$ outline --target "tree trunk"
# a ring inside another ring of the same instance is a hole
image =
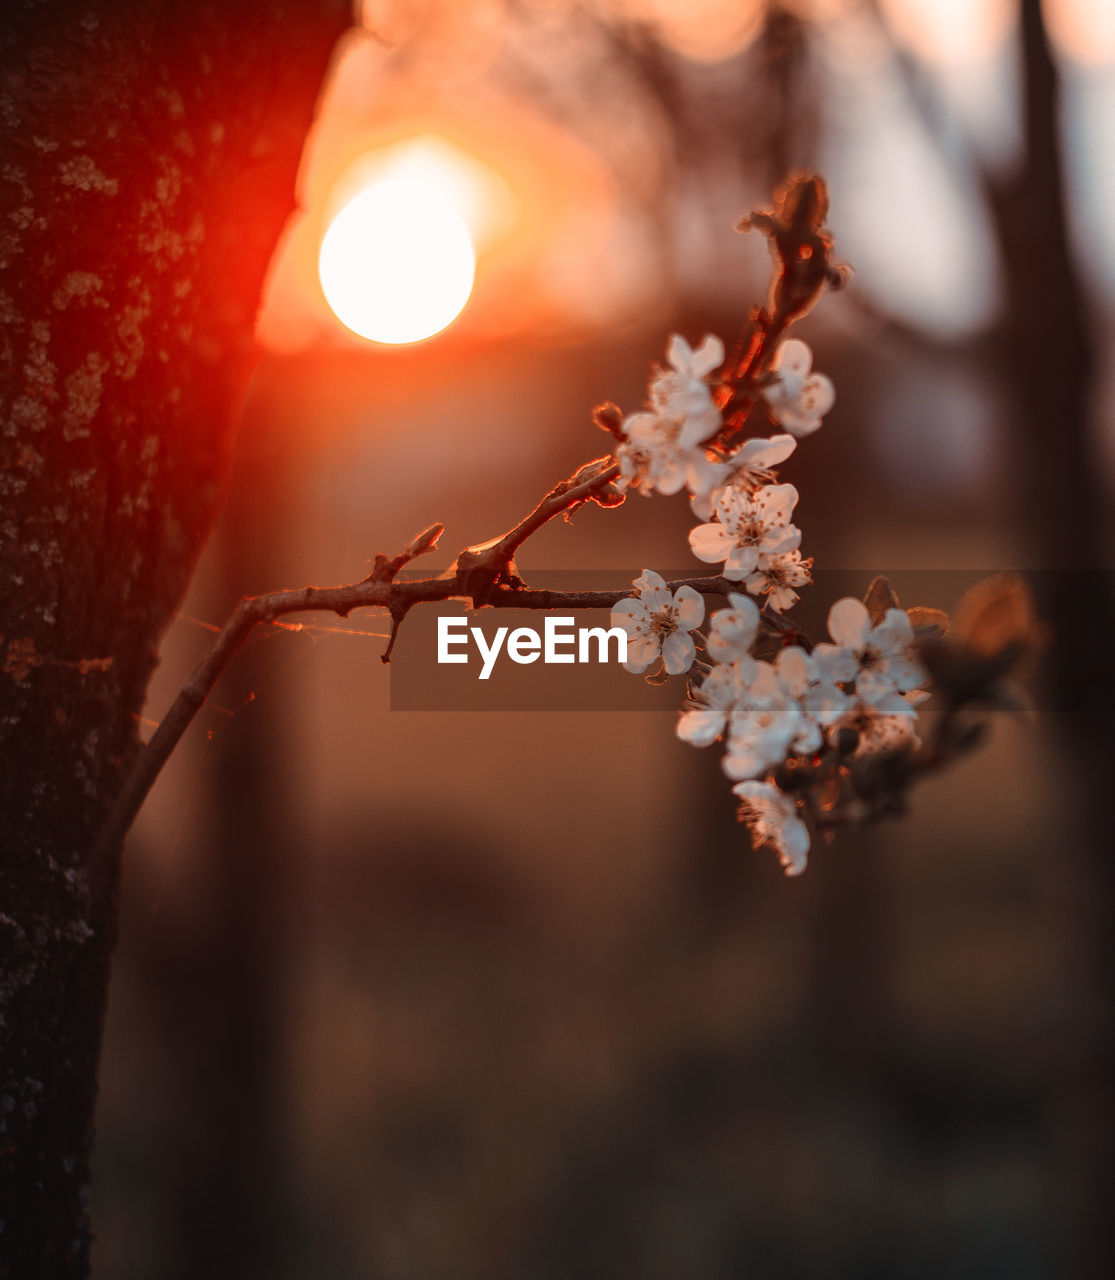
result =
[[[137,721],[160,637],[184,592],[223,495],[235,425],[253,363],[252,326],[265,269],[292,203],[296,169],[322,76],[349,15],[346,0],[237,0],[233,3],[48,3],[12,4],[0,37],[0,455],[0,1186],[0,1277],[82,1276],[88,1272],[90,1236],[86,1204],[98,1057],[114,935],[119,861],[93,866],[91,844],[137,748]]]
[[[1115,691],[1109,659],[1115,612],[1109,561],[1109,517],[1103,479],[1090,431],[1096,360],[1084,286],[1070,234],[1063,161],[1060,78],[1044,26],[1040,0],[1023,0],[1021,9],[1026,161],[1020,172],[992,193],[992,207],[1003,255],[1007,302],[1001,353],[1005,383],[1013,392],[1018,431],[1012,441],[1020,465],[1020,527],[1029,534],[1029,555],[1044,571],[1038,580],[1041,613],[1053,622],[1052,645],[1043,660],[1053,705],[1048,724],[1063,753],[1061,785],[1060,914],[1078,982],[1077,998],[1059,1025],[1061,1092],[1051,1126],[1061,1150],[1063,1210],[1068,1218],[1063,1274],[1081,1280],[1110,1276],[1115,1262],[1108,1190],[1115,1172],[1110,1130],[1115,1113],[1115,1019],[1112,1014],[1115,991],[1115,865],[1110,854],[1110,733]]]

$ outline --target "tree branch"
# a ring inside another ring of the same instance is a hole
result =
[[[258,625],[292,613],[331,612],[344,617],[357,608],[385,608],[391,613],[394,627],[383,660],[388,661],[401,621],[414,605],[457,599],[468,600],[472,607],[539,609],[609,609],[632,593],[630,587],[611,590],[563,591],[531,588],[521,581],[477,583],[476,568],[512,564],[511,552],[558,513],[585,501],[615,477],[619,466],[601,458],[549,491],[532,513],[501,538],[485,545],[481,552],[472,547],[457,557],[457,569],[450,576],[395,582],[396,575],[407,562],[435,548],[443,527],[438,523],[415,537],[393,558],[377,554],[374,572],[361,582],[329,588],[306,587],[243,598],[217,636],[213,646],[188,679],[148,743],[142,749],[98,840],[96,859],[109,858],[130,827],[165,764],[224,671]],[[705,595],[722,595],[740,589],[740,584],[716,575],[675,580],[667,584],[673,592],[685,584]],[[772,631],[782,632],[794,625],[768,609],[763,615]],[[579,479],[590,468],[594,469],[588,479]]]
[[[502,536],[461,550],[447,575],[398,583],[397,574],[411,560],[435,548],[444,528],[436,523],[416,536],[393,558],[377,553],[372,573],[360,583],[330,588],[302,588],[242,599],[206,656],[183,687],[150,741],[143,747],[97,841],[93,857],[96,866],[109,864],[165,763],[225,669],[256,626],[290,613],[324,611],[346,616],[356,608],[386,608],[392,617],[391,634],[382,661],[389,662],[403,620],[414,605],[456,598],[468,601],[472,608],[580,609],[611,608],[632,590],[567,592],[531,589],[518,575],[514,556],[525,541],[555,517],[594,500],[607,507],[624,500],[618,459],[608,454],[586,464],[551,489],[527,515]],[[725,426],[711,447],[739,428],[748,399],[768,371],[779,337],[811,308],[825,287],[838,287],[843,275],[831,262],[832,241],[823,226],[828,206],[827,191],[820,177],[797,176],[777,194],[775,210],[747,218],[740,229],[756,225],[770,240],[776,265],[768,305],[753,311],[744,359],[732,365],[726,384]],[[672,590],[687,584],[703,594],[725,595],[741,585],[717,576],[686,579],[669,584]],[[769,608],[762,614],[769,631],[786,639],[800,638],[797,627]]]

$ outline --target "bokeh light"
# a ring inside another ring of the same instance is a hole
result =
[[[1043,6],[1044,16],[1051,38],[1061,54],[1086,67],[1098,67],[1111,64],[1115,59],[1115,6],[1108,0],[1047,0]]]
[[[982,62],[1002,46],[1014,28],[1017,18],[1016,0],[880,0],[880,8],[899,41],[917,55],[931,62],[946,65],[970,64]]]

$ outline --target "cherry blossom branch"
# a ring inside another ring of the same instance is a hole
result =
[[[798,437],[815,430],[832,398],[831,382],[809,372],[809,350],[801,343],[778,346],[787,329],[809,311],[825,288],[839,286],[844,273],[831,262],[832,241],[824,227],[829,199],[822,179],[798,176],[778,194],[774,211],[754,214],[738,229],[757,228],[769,238],[776,267],[767,306],[751,311],[749,334],[716,383],[708,377],[724,356],[719,339],[707,338],[695,352],[677,335],[667,351],[672,370],[659,370],[651,381],[651,411],[624,418],[615,405],[600,406],[593,417],[617,442],[613,453],[591,461],[551,489],[527,515],[503,535],[462,550],[445,575],[399,582],[396,576],[411,561],[435,548],[444,528],[437,523],[416,536],[394,557],[377,554],[371,575],[360,582],[333,588],[308,587],[242,599],[137,759],[93,853],[98,862],[112,858],[169,757],[226,668],[256,626],[296,612],[329,611],[343,617],[358,608],[385,608],[393,619],[383,662],[389,661],[403,620],[415,605],[459,598],[474,608],[612,609],[632,596],[631,590],[554,591],[528,587],[518,573],[514,557],[525,541],[559,514],[567,518],[588,501],[607,508],[622,503],[629,491],[674,493],[682,485],[684,466],[704,467],[704,483],[715,488],[718,460],[733,459],[746,507],[747,484],[760,488],[773,476],[771,465],[788,455],[795,441],[787,435],[738,447],[730,442],[765,402],[770,415]],[[809,653],[813,645],[780,610],[797,598],[788,585],[809,580],[808,565],[799,555],[790,575],[761,588],[739,581],[749,571],[725,566],[724,575],[695,577],[667,583],[647,572],[635,587],[649,577],[679,598],[764,590],[771,595],[761,614],[752,603],[754,635]],[[766,487],[760,500],[768,505],[747,515],[764,538],[777,522],[782,537],[796,493],[792,486]],[[666,673],[682,670],[663,651]],[[691,541],[700,558],[715,561],[724,555],[707,555]],[[693,659],[693,642],[679,642]]]
[[[384,608],[393,616],[393,630],[383,661],[388,661],[402,617],[415,605],[457,599],[467,600],[472,608],[571,609],[609,609],[630,594],[630,587],[612,590],[564,591],[529,588],[513,570],[515,550],[532,534],[557,515],[584,503],[614,480],[619,467],[607,457],[592,462],[553,488],[523,520],[501,537],[459,553],[452,575],[395,582],[398,572],[417,557],[435,549],[444,527],[437,523],[414,538],[392,558],[377,554],[372,574],[357,583],[327,588],[307,587],[242,598],[218,635],[211,649],[191,674],[148,743],[143,746],[98,840],[97,856],[108,859],[126,834],[170,756],[235,655],[244,646],[255,627],[293,613],[330,612],[346,618],[355,609]],[[672,590],[687,585],[703,595],[726,595],[740,586],[718,575],[676,580],[670,584]],[[765,615],[773,632],[796,630],[791,623],[769,609]]]

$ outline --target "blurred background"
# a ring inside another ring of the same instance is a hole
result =
[[[1113,893],[1105,818],[1112,694],[1107,672],[1115,277],[1115,8],[1105,0],[475,0],[366,0],[342,43],[304,159],[298,214],[279,247],[257,329],[262,349],[227,510],[165,649],[147,715],[156,722],[242,593],[357,580],[420,528],[443,520],[447,553],[502,532],[560,478],[607,447],[589,413],[603,399],[636,410],[668,334],[738,336],[770,277],[765,242],[732,230],[792,170],[818,170],[829,180],[837,254],[856,274],[799,329],[837,385],[837,407],[782,471],[802,492],[797,518],[818,567],[861,575],[902,570],[1047,569],[1044,606],[1058,622],[1037,723],[999,716],[985,751],[919,790],[909,819],[815,848],[804,879],[785,880],[770,850],[750,851],[715,754],[684,747],[667,712],[392,712],[378,614],[268,630],[238,657],[157,786],[128,843],[123,920],[102,1080],[95,1197],[97,1276],[474,1280],[1060,1277],[1115,1275],[1109,1227]],[[335,318],[318,279],[318,251],[331,219],[375,175],[404,165],[438,185],[467,226],[476,255],[474,289],[459,316],[429,340],[397,347],[360,338]],[[544,530],[523,551],[520,570],[686,569],[687,504],[636,499]]]

